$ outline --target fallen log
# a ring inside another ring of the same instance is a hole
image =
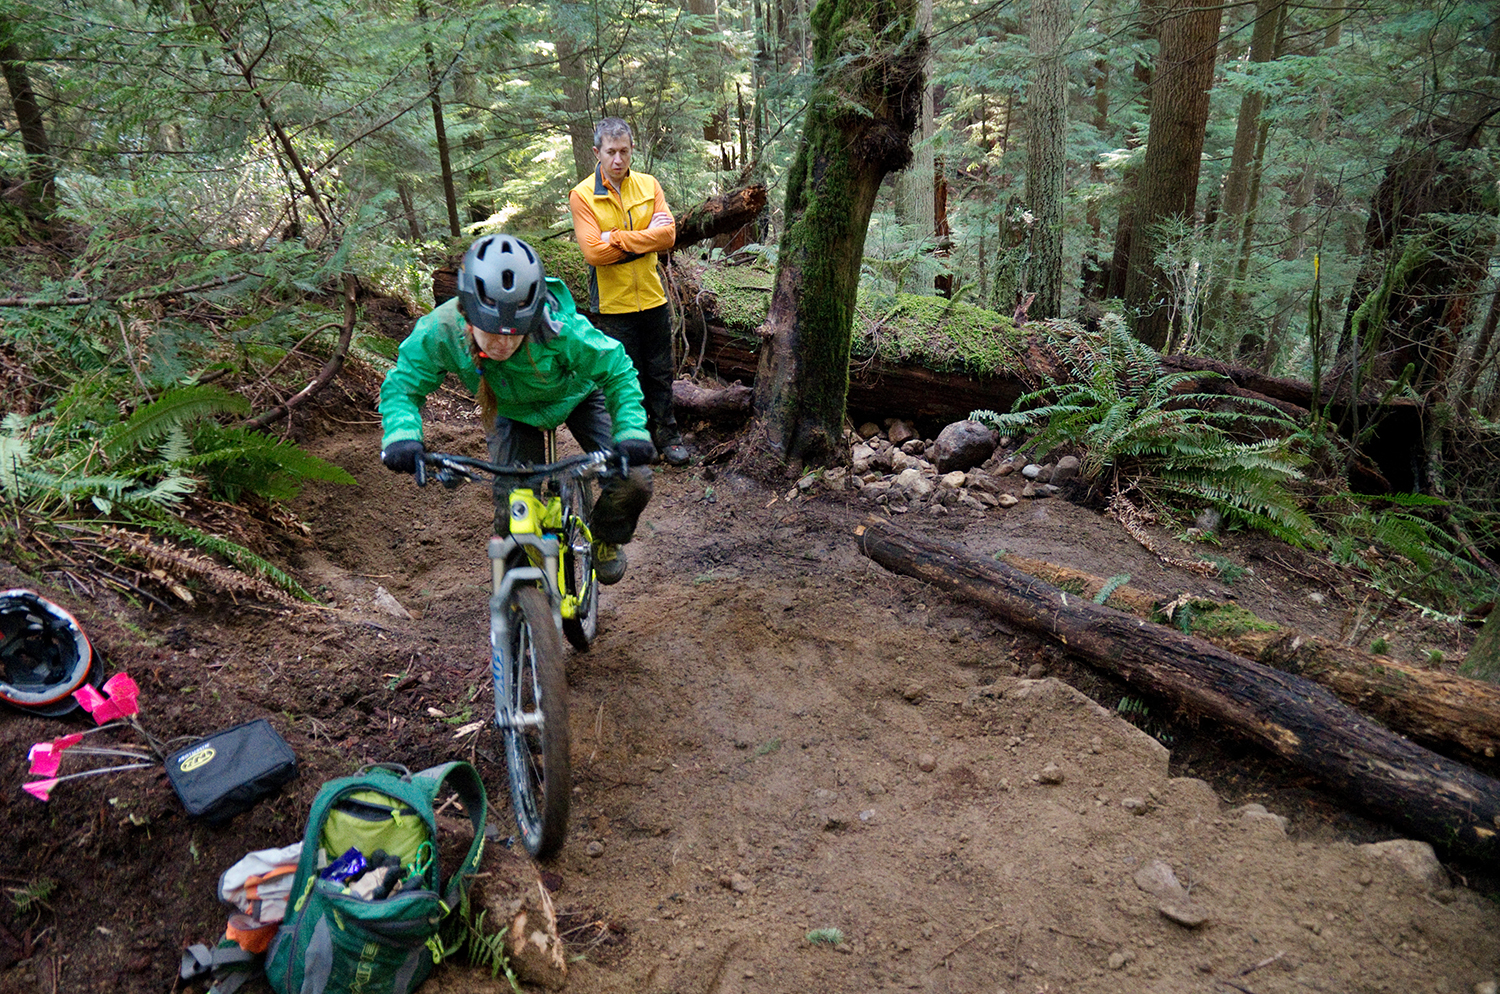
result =
[[[1233,654],[1207,642],[1069,594],[1009,566],[981,559],[877,521],[856,530],[859,551],[889,570],[912,576],[984,606],[1013,624],[1066,647],[1067,652],[1116,675],[1137,688],[1216,721],[1314,775],[1349,800],[1428,842],[1491,864],[1500,864],[1500,782],[1430,751],[1390,731],[1339,701],[1326,689],[1306,679]]]
[[[767,190],[763,183],[749,186],[738,188],[710,198],[685,211],[675,219],[676,235],[673,250],[680,250],[699,241],[735,231],[754,220],[766,206]]]
[[[690,418],[709,420],[744,419],[750,412],[753,393],[752,389],[738,382],[723,388],[714,389],[706,388],[687,379],[676,379],[672,385],[673,404],[677,412]]]
[[[1416,666],[1266,622],[1235,604],[1194,595],[1186,607],[1200,619],[1192,625],[1192,634],[1230,652],[1309,679],[1327,688],[1340,700],[1414,740],[1492,775],[1500,772],[1500,685]],[[1092,601],[1105,587],[1108,580],[1064,566],[1016,556],[1005,556],[1004,563],[1069,592],[1081,594]],[[1126,585],[1113,588],[1104,604],[1154,622],[1173,599]]]

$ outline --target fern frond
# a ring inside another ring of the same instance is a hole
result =
[[[139,408],[129,419],[106,430],[102,444],[105,457],[113,461],[164,434],[172,427],[182,425],[198,418],[224,413],[245,414],[249,412],[249,401],[214,385],[194,385],[169,390],[158,399]]]
[[[288,595],[311,604],[317,600],[287,573],[242,545],[197,529],[165,515],[141,517],[127,512],[127,516],[142,526],[196,546],[229,562],[254,584],[244,590],[228,579],[220,579],[215,589],[228,593],[250,593],[278,603],[290,603]]]

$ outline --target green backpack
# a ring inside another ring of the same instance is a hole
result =
[[[468,762],[450,762],[413,774],[400,767],[382,763],[324,784],[313,802],[286,916],[267,953],[266,979],[277,994],[410,994],[443,956],[437,929],[446,915],[457,906],[479,864],[484,842],[486,803],[484,787],[475,769]],[[444,791],[456,792],[474,826],[474,838],[466,856],[444,890],[433,800]],[[387,896],[362,896],[340,880],[320,877],[319,864],[337,861],[352,848],[369,858],[381,852],[400,866],[387,881],[399,881]]]

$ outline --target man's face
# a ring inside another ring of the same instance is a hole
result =
[[[602,145],[594,148],[595,153],[603,174],[608,179],[617,187],[623,180],[630,168],[633,145],[631,138],[627,135],[605,138]]]

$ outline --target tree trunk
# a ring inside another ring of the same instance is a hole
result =
[[[935,121],[933,87],[929,79],[923,89],[911,163],[895,176],[897,219],[919,247],[933,237],[936,226],[934,194],[935,156],[931,141],[935,131]],[[924,275],[930,270],[924,265],[914,265],[900,290],[913,293],[926,294],[931,292]],[[918,26],[924,35],[930,31],[932,16],[932,0],[918,0]],[[927,250],[922,250],[919,258],[927,259]],[[925,75],[927,68],[925,61],[922,69]]]
[[[1481,217],[1493,218],[1494,172],[1471,156],[1464,125],[1427,125],[1415,129],[1393,158],[1373,200],[1366,231],[1367,253],[1350,295],[1340,346],[1339,365],[1361,379],[1390,380],[1411,367],[1410,383],[1420,395],[1441,384],[1450,369],[1457,334],[1464,328],[1473,294],[1485,276],[1495,237],[1490,223],[1477,223]]]
[[[882,179],[911,160],[910,137],[920,110],[927,42],[925,34],[908,35],[916,18],[915,0],[877,6],[869,0],[819,0],[814,12],[815,40],[814,66],[820,78],[809,103],[799,148],[787,176],[786,229],[781,241],[773,297],[764,327],[755,399],[757,430],[752,456],[786,464],[821,463],[844,458],[842,437],[853,314],[868,222]],[[885,41],[872,51],[866,47],[871,36]],[[848,109],[852,100],[865,112]]]
[[[1018,627],[1063,646],[1068,653],[1116,675],[1134,687],[1217,722],[1314,775],[1355,804],[1432,843],[1491,864],[1500,863],[1500,782],[1413,744],[1352,710],[1318,684],[1234,655],[1208,643],[1066,593],[1002,564],[974,559],[924,538],[904,534],[882,522],[871,522],[857,530],[859,550],[882,566],[956,593],[987,608]]]
[[[433,45],[429,42],[424,45],[431,94],[430,101],[433,113],[434,133],[449,224],[450,235],[456,239],[461,235],[457,196],[444,118],[441,90],[441,75],[438,70]],[[429,14],[425,0],[418,0],[417,10],[419,19],[426,20]]]
[[[1134,335],[1158,351],[1165,346],[1174,316],[1173,292],[1156,260],[1162,245],[1158,225],[1173,217],[1192,223],[1214,70],[1216,47],[1223,7],[1208,0],[1176,0],[1165,10],[1152,86],[1152,103],[1147,145],[1136,196],[1129,263],[1124,296],[1126,306],[1134,315]]]
[[[1056,318],[1061,315],[1063,276],[1063,200],[1066,159],[1067,117],[1067,75],[1064,46],[1068,36],[1071,13],[1069,0],[1031,0],[1030,49],[1035,65],[1027,97],[1028,118],[1026,200],[1034,219],[1030,238],[1031,272],[1028,289],[1035,294],[1027,315],[1036,320]]]
[[[592,124],[588,100],[589,79],[582,53],[566,28],[560,28],[556,36],[556,50],[564,97],[564,109],[574,164],[575,182],[589,175],[596,163],[592,148]]]
[[[1192,612],[1192,634],[1230,652],[1309,679],[1330,690],[1338,699],[1427,746],[1493,776],[1500,771],[1500,686],[1419,667],[1345,646],[1325,638],[1271,625],[1230,603],[1195,597],[1186,609]],[[1104,590],[1108,580],[1052,563],[1007,555],[1003,562],[1020,571],[1092,601]],[[1125,585],[1112,589],[1105,605],[1156,622],[1173,598]]]
[[[24,56],[13,38],[14,26],[8,18],[0,18],[0,35],[5,41],[0,47],[0,71],[4,77],[18,125],[27,162],[27,179],[24,192],[27,204],[37,217],[43,220],[52,213],[55,199],[55,174],[42,110],[31,83]]]
[[[1209,320],[1218,322],[1223,330],[1236,330],[1233,355],[1239,355],[1244,328],[1236,305],[1231,316],[1225,313],[1225,297],[1231,288],[1227,275],[1230,254],[1236,246],[1240,248],[1236,276],[1247,267],[1252,243],[1253,220],[1259,186],[1254,180],[1264,148],[1266,133],[1259,120],[1265,99],[1253,83],[1241,98],[1230,165],[1226,177],[1219,217],[1216,224],[1218,240],[1223,244],[1222,272],[1215,282],[1210,300],[1205,310]],[[1252,66],[1275,60],[1286,0],[1257,0],[1249,57]],[[1238,306],[1240,296],[1234,298]]]

